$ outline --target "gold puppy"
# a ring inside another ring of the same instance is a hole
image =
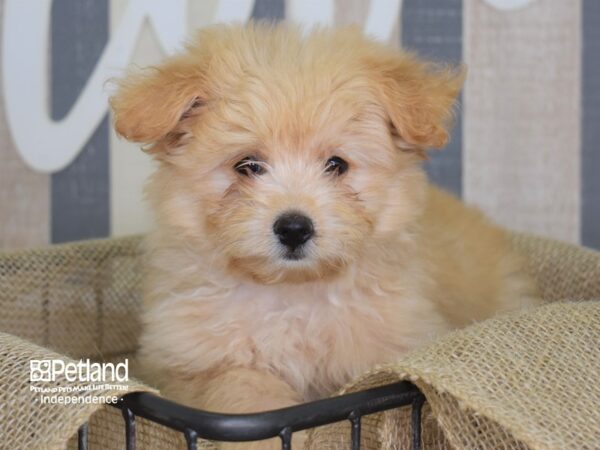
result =
[[[376,364],[390,361],[446,332],[503,311],[536,304],[535,291],[510,247],[504,232],[450,195],[429,185],[420,164],[427,149],[445,146],[453,107],[464,78],[460,70],[439,67],[365,38],[357,29],[318,30],[306,36],[294,26],[257,24],[246,26],[220,26],[201,31],[184,53],[151,70],[125,78],[111,101],[117,133],[129,140],[144,143],[159,165],[146,190],[157,219],[157,229],[150,238],[141,359],[166,395],[187,404],[215,411],[248,412],[283,407],[325,396]]]

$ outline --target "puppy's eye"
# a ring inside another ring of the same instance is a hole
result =
[[[257,161],[255,157],[250,156],[244,158],[238,162],[234,166],[234,170],[240,174],[246,176],[254,175],[258,175],[263,174],[265,170],[261,163]]]
[[[338,176],[344,174],[348,169],[348,163],[343,159],[337,156],[333,156],[327,160],[325,168],[325,172],[329,173],[333,173]]]

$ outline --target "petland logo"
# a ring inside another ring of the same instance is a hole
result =
[[[77,362],[67,362],[57,359],[55,360],[30,360],[30,382],[54,382],[59,378],[64,377],[67,381],[72,382],[78,381],[83,383],[98,382],[106,383],[115,382],[128,382],[128,360],[118,364],[108,363],[96,363],[92,362],[88,359]]]
[[[58,359],[46,359],[42,360],[30,360],[30,391],[39,394],[34,400],[40,404],[60,404],[64,405],[85,404],[100,404],[115,403],[119,397],[128,391],[128,379],[129,369],[128,360],[117,364],[92,362],[88,359],[77,362],[68,362]]]

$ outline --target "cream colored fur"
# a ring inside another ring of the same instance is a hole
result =
[[[249,412],[282,407],[326,396],[376,364],[391,361],[449,331],[504,311],[536,304],[535,288],[526,276],[503,231],[453,197],[429,185],[420,165],[426,149],[445,145],[454,102],[463,81],[462,71],[439,67],[371,41],[353,29],[315,31],[306,37],[295,27],[260,25],[216,27],[202,31],[185,52],[155,69],[126,77],[112,101],[116,129],[123,137],[146,144],[160,165],[148,186],[148,196],[157,217],[157,230],[148,241],[148,268],[141,354],[143,365],[168,397],[196,407],[225,412]],[[307,243],[305,259],[286,261],[271,226],[280,213],[291,210],[299,210],[314,220],[316,236]],[[258,158],[266,171],[262,175],[246,177],[232,170],[235,163],[249,154]],[[335,154],[349,161],[349,171],[338,177],[324,172],[325,161]]]

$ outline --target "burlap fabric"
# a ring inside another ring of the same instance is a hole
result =
[[[392,364],[375,369],[344,389],[344,393],[402,379],[412,379],[424,392],[428,401],[424,415],[424,443],[426,448],[487,449],[600,448],[600,302],[580,302],[600,297],[600,253],[532,236],[515,235],[514,244],[524,255],[546,301],[577,300],[548,305],[531,312],[493,319],[455,333]],[[29,366],[30,359],[77,358],[120,360],[135,354],[139,330],[141,240],[137,237],[63,245],[46,249],[0,254],[0,449],[75,447],[75,431],[89,419],[91,448],[124,448],[123,423],[118,409],[93,404],[63,405],[39,404],[39,393],[30,391]],[[409,448],[409,418],[406,411],[395,410],[363,419],[363,449]],[[186,448],[180,434],[143,420],[138,420],[137,433],[138,448],[153,449]],[[307,444],[312,449],[347,448],[349,429],[346,423],[313,430]],[[150,390],[148,386],[130,380],[129,390]],[[107,395],[115,392],[98,390],[79,395]],[[212,443],[201,442],[199,448],[215,448]],[[64,378],[53,385],[69,386]]]

